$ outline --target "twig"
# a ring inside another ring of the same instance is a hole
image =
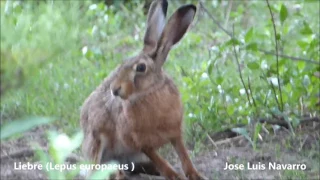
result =
[[[208,133],[207,134],[206,133],[207,137],[211,143],[215,146],[216,149],[217,147],[217,146],[213,139],[212,139]]]
[[[264,79],[266,80],[267,84],[270,84],[272,90],[275,97],[276,102],[279,109],[280,109],[280,105],[278,100],[275,88],[271,80],[271,83],[269,83],[267,77],[264,73],[265,72],[261,71]]]
[[[261,123],[265,123],[273,125],[278,125],[283,127],[287,129],[290,129],[290,127],[288,123],[289,122],[286,122],[283,118],[278,120],[268,119],[264,118],[260,118],[259,121]],[[309,122],[320,122],[320,118],[318,117],[308,117],[304,118],[301,118],[300,123],[299,121],[299,125],[305,124]]]
[[[247,88],[244,82],[240,66],[240,64],[236,50],[235,45],[233,40],[233,48],[235,56],[236,61],[238,68],[239,74],[242,84],[245,89],[245,90],[249,104],[250,104],[251,107],[252,105],[250,100],[250,96]],[[234,24],[233,26],[233,34],[234,32]],[[231,38],[234,40],[235,40],[233,37]]]
[[[267,106],[268,98],[269,94],[269,90],[267,94],[266,92],[265,102],[264,100],[264,106]]]
[[[225,22],[225,27],[226,27],[229,21],[230,14],[232,7],[233,1],[229,1],[228,4],[228,5],[225,18],[226,19]]]
[[[235,141],[245,140],[245,137],[242,135],[237,136],[232,138],[227,138],[227,139],[216,142],[217,147],[218,146],[226,144],[231,144],[231,145],[235,143]]]
[[[268,51],[261,49],[259,49],[257,50],[267,55],[271,55],[278,56],[283,58],[290,59],[294,61],[303,61],[308,63],[315,64],[319,65],[319,59],[318,61],[310,60],[305,58],[299,57],[294,57],[282,54],[278,53],[280,54],[273,53],[275,52]]]
[[[303,61],[309,63],[315,64],[319,64],[318,60],[315,61],[315,60],[298,57],[295,57],[282,54],[277,54],[270,51],[267,51],[260,49],[257,50],[267,55],[272,55],[281,57],[292,60],[297,61]],[[229,36],[232,38],[233,37],[232,33],[225,29],[213,16],[205,7],[203,4],[202,0],[199,0],[200,8],[204,10],[212,21],[223,31]]]
[[[255,100],[252,94],[253,94],[251,87],[250,78],[249,76],[248,79],[248,87],[250,91],[251,98],[253,102],[255,109],[257,106]]]
[[[309,136],[310,135],[306,135],[301,145],[300,146],[299,151],[298,149],[299,153],[302,149],[305,143]]]
[[[274,17],[268,0],[266,0],[270,13],[273,26],[274,33],[275,45],[276,53],[276,57],[277,75],[278,87],[280,99],[281,109],[281,113],[283,110],[283,104],[282,93],[280,81],[279,70],[279,58],[278,53],[279,55],[278,50],[278,43],[276,27]]]
[[[224,28],[213,16],[213,15],[209,13],[209,12],[205,7],[203,4],[204,3],[200,0],[199,0],[200,8],[204,10],[214,22],[216,25],[217,23],[217,26],[221,29],[227,34],[231,37],[233,37],[232,33],[231,33]]]
[[[200,123],[197,124],[204,130],[205,133],[206,131],[206,135],[210,142],[216,147],[216,145],[214,141],[207,132],[206,128]]]

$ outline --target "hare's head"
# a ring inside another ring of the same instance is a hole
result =
[[[179,8],[170,18],[167,24],[165,24],[166,13],[168,4],[166,0],[155,0],[151,5],[149,9],[146,32],[144,38],[144,46],[142,51],[139,55],[124,62],[119,68],[115,78],[112,82],[110,87],[113,95],[121,97],[123,99],[129,98],[132,94],[147,91],[145,90],[151,89],[163,79],[162,67],[172,46],[178,42],[184,35],[192,21],[196,12],[196,7],[193,5],[186,5]]]

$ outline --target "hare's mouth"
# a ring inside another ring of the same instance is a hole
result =
[[[128,99],[128,95],[124,94],[126,93],[122,94],[120,93],[118,96],[123,100],[124,100]]]
[[[115,84],[112,84],[110,88],[111,92],[113,96],[117,96],[124,100],[128,99],[131,94],[133,94],[134,90],[135,89],[133,84],[128,82],[123,82],[125,83],[119,83],[119,85]]]
[[[120,91],[115,91],[111,90],[111,94],[115,97],[119,97],[121,99],[126,100],[128,97],[126,94]]]

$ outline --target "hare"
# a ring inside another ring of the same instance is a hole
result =
[[[188,179],[206,179],[204,176],[200,175],[194,167],[189,157],[183,142],[182,132],[183,110],[183,105],[181,101],[179,92],[173,81],[163,70],[163,65],[172,46],[179,42],[186,32],[194,17],[196,12],[196,7],[193,5],[185,5],[176,10],[165,25],[165,21],[168,3],[167,0],[156,0],[151,5],[148,13],[147,26],[146,32],[144,38],[144,45],[140,54],[135,57],[129,59],[115,69],[90,95],[85,101],[82,107],[80,119],[80,123],[85,135],[82,150],[87,159],[97,163],[104,163],[113,160],[123,163],[140,163],[145,157],[150,163],[149,171],[153,171],[152,164],[156,168],[154,173],[158,172],[168,179],[185,179],[185,177],[175,172],[172,168],[156,151],[165,144],[171,143],[174,147],[181,161],[184,172]],[[120,172],[117,174],[124,174]]]

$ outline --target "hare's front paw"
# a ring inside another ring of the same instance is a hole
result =
[[[174,173],[168,173],[170,174],[166,174],[165,176],[167,180],[186,180],[186,177],[180,174]]]
[[[192,173],[187,176],[189,180],[208,180],[208,178],[206,178],[206,177],[202,175],[197,172],[194,172]]]
[[[178,176],[173,176],[168,179],[170,180],[186,180],[186,177],[180,174],[176,175]]]

